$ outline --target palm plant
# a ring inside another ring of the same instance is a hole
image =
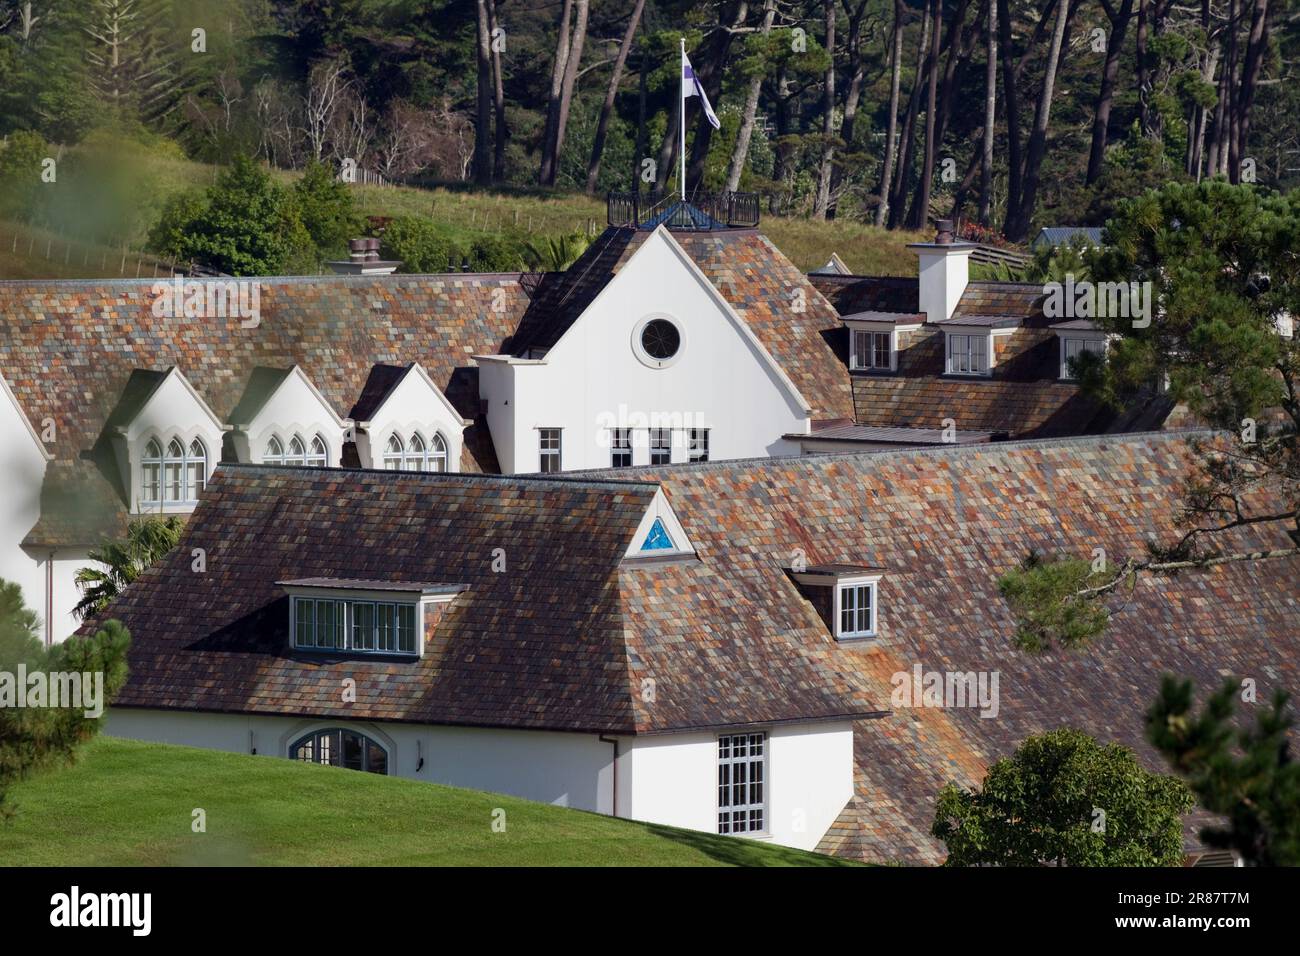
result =
[[[82,620],[99,612],[114,600],[152,564],[161,558],[177,544],[183,527],[183,521],[178,515],[165,518],[150,517],[129,522],[125,541],[106,541],[88,553],[88,559],[103,567],[85,567],[77,571],[75,581],[82,592],[82,597],[72,612]]]
[[[525,245],[523,253],[526,263],[530,269],[546,272],[561,272],[566,270],[584,253],[590,241],[586,236],[580,233],[546,237],[543,239],[530,241]]]

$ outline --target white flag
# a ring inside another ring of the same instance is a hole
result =
[[[695,74],[688,58],[683,53],[683,71],[681,88],[684,110],[685,106],[685,99],[692,96],[699,96],[708,122],[716,129],[720,128],[720,122],[710,104],[703,88]]]

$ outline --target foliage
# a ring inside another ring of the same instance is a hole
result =
[[[1200,715],[1193,714],[1193,682],[1165,676],[1158,698],[1147,714],[1147,737],[1186,781],[1202,807],[1224,818],[1226,824],[1204,827],[1199,834],[1207,846],[1235,850],[1249,866],[1300,866],[1300,765],[1290,755],[1290,734],[1295,723],[1286,692],[1278,690],[1271,705],[1261,707],[1252,727],[1240,728],[1234,724],[1235,698],[1243,693],[1241,685],[1229,679],[1206,703]]]
[[[455,247],[449,238],[430,220],[414,216],[403,216],[395,219],[386,227],[381,239],[381,257],[391,260],[400,260],[402,264],[398,271],[410,273],[446,273],[455,262]]]
[[[10,692],[25,693],[28,687],[16,685],[18,665],[24,666],[27,675],[61,673],[102,674],[103,705],[114,698],[126,680],[126,655],[130,637],[119,621],[108,621],[90,638],[75,637],[46,649],[37,637],[38,619],[23,603],[18,585],[0,580],[0,683],[11,679]],[[37,770],[73,762],[78,748],[98,732],[103,716],[86,716],[86,709],[73,706],[8,706],[0,706],[0,818],[11,819],[14,810],[7,798],[10,787]]]
[[[589,243],[585,236],[576,233],[537,240],[528,243],[524,252],[524,259],[530,269],[545,272],[557,272],[565,270],[582,255]]]
[[[290,192],[300,219],[311,241],[321,254],[343,256],[348,240],[361,234],[363,227],[349,188],[323,163],[313,161],[308,163],[301,177],[294,184]]]
[[[1150,773],[1141,767],[1132,751],[1118,744],[1102,745],[1081,731],[1060,729],[1026,739],[1010,758],[999,759],[990,769],[979,789],[966,790],[950,782],[939,794],[931,834],[947,843],[947,866],[995,865],[1014,866],[1177,866],[1182,860],[1181,816],[1193,807],[1193,796],[1178,778]]]
[[[1100,635],[1109,624],[1109,612],[1105,605],[1088,597],[1087,589],[1107,580],[1105,572],[1095,571],[1089,561],[1078,558],[1062,558],[1046,560],[1036,552],[1030,552],[1018,568],[999,578],[999,588],[1011,609],[1017,624],[1015,641],[1023,650],[1042,653],[1056,647],[1075,648],[1086,644]]]
[[[85,567],[76,571],[75,580],[83,596],[72,612],[81,620],[96,615],[110,604],[149,567],[168,553],[179,540],[184,524],[179,515],[165,518],[148,517],[130,521],[125,541],[107,541],[88,553],[88,558],[103,567]]]
[[[37,198],[42,186],[41,177],[43,160],[52,155],[52,151],[39,134],[31,131],[21,131],[10,135],[7,143],[0,150],[0,216],[7,218],[29,218],[35,210]]]

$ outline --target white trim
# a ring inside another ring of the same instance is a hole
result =
[[[1057,333],[1059,348],[1060,370],[1059,378],[1063,381],[1075,381],[1076,377],[1070,374],[1067,353],[1067,342],[1078,342],[1085,343],[1084,350],[1098,352],[1104,359],[1108,351],[1110,335],[1104,332],[1074,331],[1063,331]],[[1100,349],[1089,347],[1095,344],[1100,344]]]
[[[2,374],[0,374],[0,387],[12,403],[19,417],[31,435],[36,445],[46,462],[54,460],[55,456],[45,445],[41,440],[39,434],[24,411],[16,396]]]
[[[966,377],[989,378],[994,366],[994,336],[992,331],[973,327],[964,327],[967,331],[945,331],[945,375]],[[953,369],[953,360],[952,345],[954,337],[960,337],[974,341],[982,338],[985,344],[985,362],[983,371],[959,371]]]
[[[678,362],[688,346],[687,332],[684,324],[669,314],[662,312],[653,312],[644,316],[634,324],[631,339],[632,351],[637,359],[646,367],[657,370],[671,367]],[[662,321],[668,323],[678,332],[679,344],[674,354],[664,359],[658,359],[645,351],[642,340],[643,333],[646,327],[654,321]]]
[[[833,630],[836,640],[851,640],[873,638],[879,634],[879,585],[880,575],[837,579],[834,588],[833,615],[834,626]],[[841,630],[842,624],[841,614],[843,610],[841,600],[844,589],[866,587],[870,592],[870,625],[868,630],[862,631],[845,632]]]
[[[408,592],[364,589],[284,586],[289,599],[289,645],[294,650],[309,653],[332,654],[363,657],[398,657],[410,659],[422,659],[424,648],[425,609],[427,605],[450,604],[458,595],[454,594],[420,595],[413,597]],[[351,646],[352,608],[355,604],[386,604],[412,607],[414,611],[414,651],[357,649]],[[335,648],[297,644],[297,603],[299,599],[337,601],[344,605],[342,628],[345,646]]]
[[[463,418],[460,412],[452,405],[443,392],[435,383],[421,364],[417,361],[412,363],[399,379],[390,387],[382,400],[372,411],[369,420],[355,422],[356,427],[369,431],[373,422],[380,417],[380,414],[409,374],[413,372],[421,378],[435,394],[451,418],[466,427],[473,424],[472,420]],[[488,357],[471,356],[476,359]]]
[[[646,559],[680,555],[693,555],[695,550],[677,516],[660,487],[633,535],[624,555],[624,559]],[[674,549],[660,549],[642,552],[641,547],[657,519],[662,519],[664,527],[674,545]]]

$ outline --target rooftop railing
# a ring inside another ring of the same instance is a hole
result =
[[[735,228],[752,228],[759,224],[759,197],[757,193],[726,192],[715,194],[698,195],[684,202],[678,194],[612,192],[607,195],[607,221],[610,226],[650,229],[664,223],[671,229],[702,231]]]

